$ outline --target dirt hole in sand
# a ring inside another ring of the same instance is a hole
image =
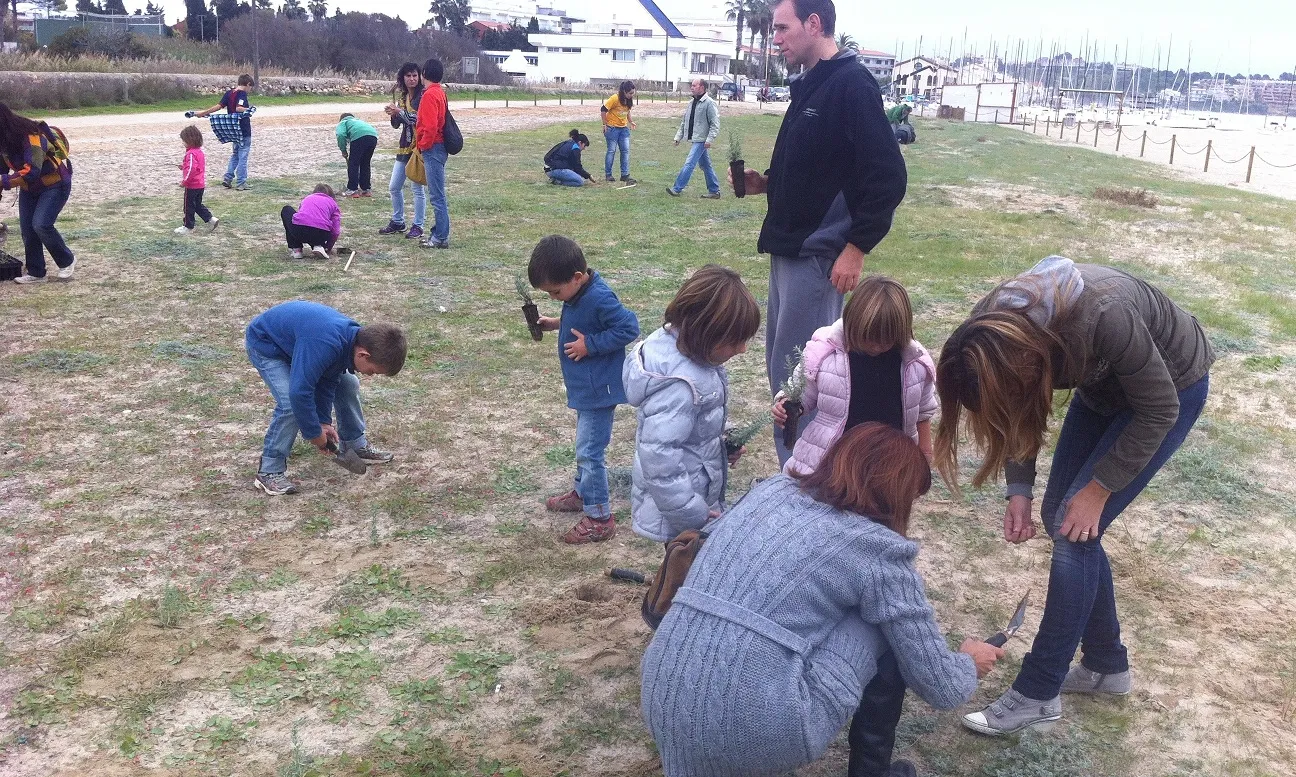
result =
[[[602,586],[591,583],[585,583],[576,587],[573,592],[574,597],[581,601],[595,603],[609,602],[614,598],[612,593],[606,586]]]

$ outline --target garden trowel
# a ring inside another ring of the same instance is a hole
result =
[[[340,453],[336,443],[329,441],[327,444],[327,449],[334,453],[333,460],[335,463],[352,473],[362,475],[367,473],[367,463],[362,459],[359,456],[352,447]]]
[[[984,641],[996,647],[1002,647],[1019,629],[1023,623],[1030,594],[1029,588],[1020,601],[1013,615],[1004,629]]]

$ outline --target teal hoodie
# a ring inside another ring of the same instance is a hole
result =
[[[346,154],[349,143],[363,137],[378,137],[377,129],[373,125],[358,119],[353,116],[348,116],[339,122],[336,129],[337,142],[341,151]]]

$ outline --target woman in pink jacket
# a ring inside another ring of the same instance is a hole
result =
[[[341,232],[341,213],[337,204],[335,191],[327,184],[319,184],[302,202],[299,210],[286,205],[280,212],[292,258],[299,259],[306,253],[312,253],[320,259],[327,259]]]
[[[783,471],[789,474],[814,472],[827,450],[846,430],[865,422],[880,422],[901,430],[916,441],[930,462],[932,452],[930,421],[938,408],[935,392],[935,366],[927,351],[913,337],[913,316],[910,300],[903,286],[889,278],[873,274],[858,284],[838,321],[815,332],[794,378],[805,382],[802,404],[808,420]],[[786,420],[785,398],[781,391],[771,411],[780,427]]]

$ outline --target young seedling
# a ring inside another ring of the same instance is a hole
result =
[[[783,439],[784,447],[790,450],[795,446],[798,434],[798,423],[803,411],[802,399],[805,387],[804,362],[804,349],[797,346],[787,358],[788,377],[779,389],[784,397],[784,408],[787,418],[783,427]]]
[[[735,196],[739,198],[744,198],[746,193],[745,184],[745,161],[743,157],[743,152],[741,138],[735,131],[730,130],[728,151],[730,163],[731,178]]]
[[[759,433],[766,428],[772,419],[769,413],[764,412],[748,424],[740,427],[732,427],[725,432],[726,455],[731,456],[739,451]]]
[[[515,278],[515,286],[517,295],[522,303],[522,310],[529,330],[533,340],[540,342],[543,338],[543,331],[540,327],[539,321],[540,317],[538,309],[531,294],[531,288],[527,280],[519,273]]]

